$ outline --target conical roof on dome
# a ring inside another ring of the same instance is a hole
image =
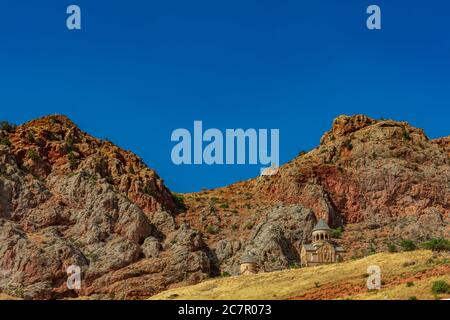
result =
[[[243,255],[240,261],[241,264],[248,263],[257,263],[257,262],[256,258],[251,254],[247,253]]]
[[[313,231],[324,230],[331,230],[331,229],[326,222],[322,219],[320,219],[314,228]]]

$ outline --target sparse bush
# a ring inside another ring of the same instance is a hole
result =
[[[186,207],[183,196],[180,196],[182,195],[172,193],[172,198],[177,208],[182,211],[186,210]]]
[[[224,209],[228,209],[229,208],[229,204],[228,203],[224,203],[220,205],[220,208]]]
[[[217,198],[214,197],[210,199],[208,204],[209,208],[209,212],[212,214],[215,214],[217,211],[216,206]]]
[[[14,124],[10,123],[7,121],[0,121],[0,130],[4,130],[8,132],[13,132],[15,131],[17,126]]]
[[[34,161],[38,161],[42,159],[41,158],[39,154],[36,150],[32,149],[31,149],[29,150],[28,150],[27,154],[28,158]]]
[[[289,265],[289,269],[299,269],[300,267],[301,266],[297,263],[292,263]]]
[[[403,264],[402,266],[404,267],[408,267],[416,265],[416,262],[414,261],[408,261],[404,263]]]
[[[338,229],[333,229],[331,232],[331,237],[337,239],[341,238],[343,233],[343,228],[341,227],[336,228]]]
[[[143,189],[143,192],[147,195],[151,196],[152,197],[156,197],[156,191],[154,186],[151,182],[147,182],[149,183],[146,183]],[[176,205],[176,198],[178,198],[179,197],[173,194],[172,195],[173,201],[174,201]]]
[[[402,240],[400,244],[404,251],[413,251],[417,249],[417,246],[414,241],[410,240]]]
[[[372,243],[371,243],[367,251],[367,254],[370,255],[376,254],[376,248],[374,244]]]
[[[233,224],[231,227],[232,231],[237,231],[239,228],[240,227],[236,224]]]
[[[73,141],[70,137],[65,143],[63,149],[66,154],[68,154],[72,152],[73,151],[74,151],[73,145]]]
[[[231,277],[231,274],[225,271],[223,272],[222,272],[221,276],[224,277]]]
[[[252,221],[248,221],[244,226],[246,229],[251,230],[253,228],[254,224]]]
[[[409,297],[408,301],[409,300],[418,300],[416,296],[413,296]]]
[[[134,167],[130,165],[128,169],[129,173],[134,175],[135,173]]]
[[[0,138],[0,145],[4,145],[8,147],[12,146],[11,145],[11,143],[9,139],[5,137],[4,138]]]
[[[432,292],[435,294],[441,294],[450,293],[450,286],[447,282],[443,281],[436,281],[435,283],[434,281],[432,288]]]
[[[408,130],[404,127],[403,126],[403,130],[402,134],[404,139],[406,140],[410,140],[410,134]]]
[[[409,287],[413,287],[414,286],[414,282],[407,282],[406,286]]]
[[[397,248],[398,247],[394,244],[392,243],[390,243],[386,246],[388,247],[388,251],[391,253],[394,253],[398,251]]]
[[[89,253],[87,253],[85,254],[86,258],[92,262],[94,262],[98,261],[99,257],[97,253],[93,252]]]
[[[29,132],[28,130],[27,137],[28,142],[33,143],[35,142],[34,131],[30,130]]]
[[[70,169],[73,170],[77,168],[79,163],[79,161],[76,157],[73,152],[70,152],[68,155]]]
[[[108,160],[102,157],[99,162],[98,165],[98,169],[102,177],[109,175],[109,169]]]
[[[14,290],[14,294],[15,296],[20,298],[24,298],[24,292],[23,288],[18,288]]]
[[[426,249],[439,252],[442,251],[450,251],[450,241],[446,239],[442,238],[436,238],[422,244],[422,247]]]
[[[220,230],[219,227],[218,227],[214,225],[208,225],[206,229],[207,232],[214,235],[218,234]]]

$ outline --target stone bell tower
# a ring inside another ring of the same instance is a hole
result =
[[[329,242],[331,238],[331,230],[327,224],[324,220],[320,219],[314,228],[312,234],[312,243],[318,243]]]

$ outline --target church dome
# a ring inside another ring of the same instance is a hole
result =
[[[322,219],[320,219],[314,228],[313,231],[325,230],[326,231],[331,231],[331,229],[326,222]]]

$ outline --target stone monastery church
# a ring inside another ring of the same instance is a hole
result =
[[[317,223],[312,232],[312,244],[307,244],[302,246],[300,255],[301,261],[301,265],[304,267],[314,266],[323,264],[327,264],[342,261],[342,255],[345,251],[342,247],[331,242],[331,230],[325,221],[321,219]]]

